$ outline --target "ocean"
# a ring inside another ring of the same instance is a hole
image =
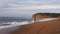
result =
[[[0,20],[0,29],[4,28],[8,28],[8,27],[21,25],[29,24],[33,23],[33,19],[31,18],[17,18],[13,17],[15,18],[11,17],[1,17]],[[40,18],[40,20],[37,19],[37,21],[43,22],[44,21],[53,20],[58,18]]]
[[[0,26],[12,25],[15,24],[27,22],[31,22],[32,20],[32,18],[28,19],[24,19],[20,18],[21,19],[16,18],[18,19],[14,18],[16,19],[0,19]]]

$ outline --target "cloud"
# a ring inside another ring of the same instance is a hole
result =
[[[24,5],[16,4],[8,4],[12,7],[8,8],[5,9],[16,9],[25,10],[29,10],[40,9],[60,9],[60,5],[35,5],[29,4],[31,5],[25,4],[27,5],[23,4]]]
[[[1,6],[4,8],[6,6],[6,7],[10,7],[8,8],[12,7],[11,8],[15,7],[16,8],[21,7],[24,8],[21,6],[26,6],[25,7],[29,5],[30,5],[31,8],[31,5],[37,7],[37,8],[41,6],[40,5],[44,5],[46,7],[45,5],[49,5],[47,7],[50,5],[55,5],[60,3],[60,0],[55,1],[57,0],[2,0],[1,2],[0,0],[1,5],[0,3],[0,8]],[[39,5],[38,7],[35,5]],[[3,5],[5,5],[5,6],[4,7]],[[8,6],[8,4],[9,4],[9,5]],[[22,4],[23,5],[21,5],[21,4]],[[18,6],[19,7],[17,7],[17,6]],[[33,8],[33,7],[32,6],[32,8]],[[56,8],[56,7],[55,6],[55,8]]]
[[[8,4],[8,3],[14,1],[12,0],[0,0],[0,8],[4,7],[5,4]],[[6,5],[6,6],[7,6],[8,5]]]
[[[60,0],[0,0],[0,16],[16,16],[25,15],[29,15],[30,14],[31,16],[32,13],[41,12],[58,12],[59,14],[60,9]],[[59,10],[55,10],[58,9],[59,9]],[[53,10],[50,10],[51,9]]]
[[[16,3],[26,3],[37,4],[60,4],[60,0],[19,0],[21,1],[17,0]]]
[[[60,4],[60,0],[0,0],[0,7],[4,7],[2,6],[5,5],[6,3],[6,5],[11,3],[12,5],[12,3],[17,4],[30,4],[41,5],[51,5],[49,4],[54,5]]]

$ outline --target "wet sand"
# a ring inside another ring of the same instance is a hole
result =
[[[16,26],[12,26],[10,27],[4,27],[0,28],[0,34],[8,34],[12,31],[16,30],[18,27]],[[9,26],[10,26],[10,25],[9,24]],[[0,27],[1,27],[1,26],[0,25]]]
[[[26,25],[18,26],[19,27],[15,30],[9,33],[10,34],[60,34],[60,19],[56,19],[58,20],[54,20],[42,22],[38,22]]]

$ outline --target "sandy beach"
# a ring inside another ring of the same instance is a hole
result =
[[[56,19],[56,20],[47,21],[43,22],[38,22],[26,25],[18,26],[19,27],[15,30],[10,32],[9,34],[60,34],[60,19]]]

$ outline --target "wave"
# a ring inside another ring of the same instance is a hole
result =
[[[6,23],[2,23],[4,24],[1,26],[0,25],[0,29],[10,28],[11,27],[15,27],[21,25],[30,24],[30,22],[26,21],[22,22],[14,22],[8,23],[10,22]],[[8,24],[10,25],[5,25]],[[3,26],[4,25],[6,26]]]
[[[17,24],[22,25],[30,23],[27,21],[23,21],[25,22],[14,22],[2,23],[4,24],[8,24],[12,25]]]

